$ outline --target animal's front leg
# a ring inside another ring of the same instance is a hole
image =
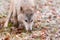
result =
[[[17,27],[19,26],[18,19],[17,10],[14,6],[13,13],[13,21],[14,19],[13,24],[16,28]]]
[[[10,20],[12,13],[10,13],[7,17],[6,21],[4,25],[4,27],[7,27],[8,25],[9,20]]]
[[[5,21],[4,27],[7,27],[8,25],[8,23],[10,19],[12,14],[13,4],[11,3],[9,8],[10,8],[8,13],[9,13],[6,19],[6,23]]]

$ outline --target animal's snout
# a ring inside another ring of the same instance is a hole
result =
[[[23,22],[27,31],[32,30],[32,27],[34,23],[32,19],[29,23],[28,20],[26,20]]]

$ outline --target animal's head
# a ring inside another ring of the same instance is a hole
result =
[[[33,21],[34,17],[33,19],[34,13],[34,9],[33,9],[29,7],[21,7],[21,13],[23,17],[22,19],[23,23],[25,26],[26,30],[32,30],[32,27],[34,23],[34,19]]]

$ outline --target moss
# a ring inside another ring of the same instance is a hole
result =
[[[13,24],[10,22],[8,24],[9,29],[11,27],[12,27]]]
[[[1,15],[0,18],[2,18]]]

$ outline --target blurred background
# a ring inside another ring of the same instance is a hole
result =
[[[60,10],[60,1],[58,0],[35,0],[36,7],[37,6],[39,7],[37,8],[44,13],[47,13],[45,12],[50,11],[51,8],[54,8],[59,14]],[[2,15],[6,14],[9,7],[10,0],[0,0],[0,15]],[[40,8],[41,9],[39,9],[39,8]]]
[[[40,38],[41,36],[38,35],[42,34],[43,32],[47,32],[44,34],[44,38],[46,35],[45,34],[48,34],[48,36],[47,36],[48,39],[47,40],[49,40],[49,37],[53,39],[50,39],[50,40],[60,40],[60,0],[35,0],[35,5],[37,9],[37,13],[40,13],[36,15],[40,15],[37,18],[40,19],[40,22],[38,22],[35,24],[37,26],[36,28],[37,28],[36,31],[34,31],[32,35],[35,37],[37,35],[39,36],[39,40],[40,40]],[[8,15],[9,5],[10,4],[10,0],[0,0],[0,17],[7,16]],[[43,30],[38,30],[38,33],[37,33],[37,30],[39,28]],[[23,38],[27,38],[28,39],[28,36]],[[45,27],[45,28],[41,28],[41,27]],[[43,31],[42,33],[40,31]],[[39,18],[39,17],[41,17]],[[34,35],[34,34],[36,34]],[[48,37],[48,36],[50,36]],[[53,37],[55,37],[53,38]],[[38,39],[38,38],[36,40]],[[45,30],[45,31],[44,31]],[[28,34],[27,34],[28,35]],[[42,37],[43,38],[43,37]],[[31,39],[31,38],[30,38]],[[59,38],[59,39],[58,38]],[[35,40],[35,39],[34,40]]]

